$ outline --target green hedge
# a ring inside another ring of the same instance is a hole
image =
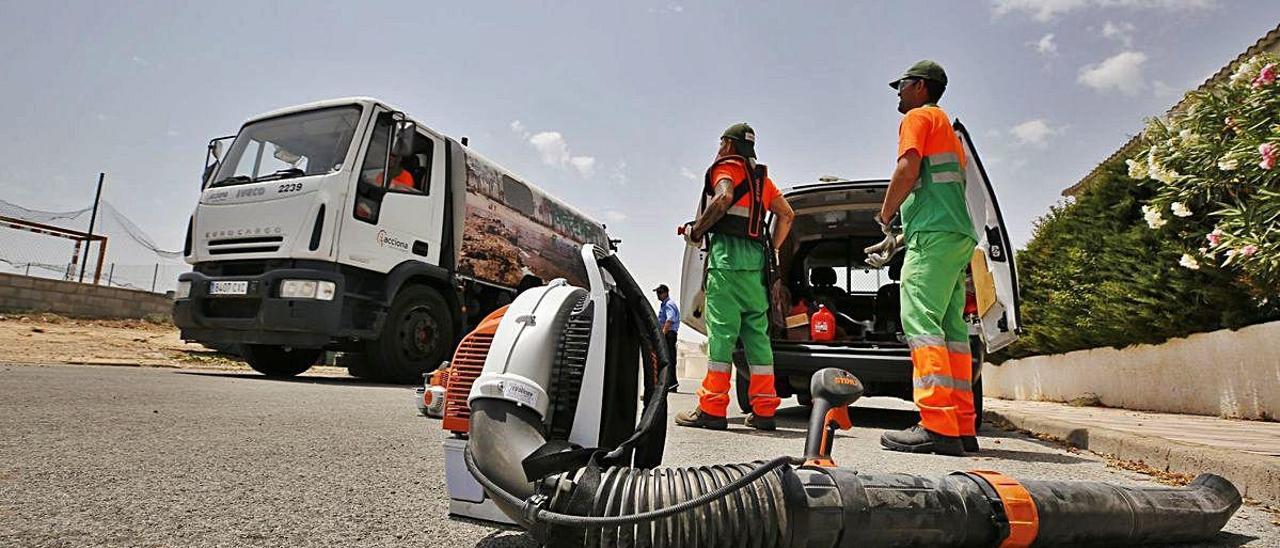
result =
[[[993,358],[1003,359],[1100,347],[1162,342],[1170,338],[1280,319],[1280,58],[1266,53],[1240,64],[1230,78],[1188,94],[1176,114],[1149,122],[1139,153],[1132,158],[1110,162],[1074,202],[1061,203],[1037,221],[1032,241],[1015,256],[1021,279],[1023,338]]]
[[[1194,270],[1178,266],[1185,251],[1182,240],[1148,226],[1142,209],[1158,192],[1129,178],[1123,161],[1103,166],[1102,175],[1073,202],[1059,203],[1036,222],[1032,240],[1016,256],[1021,292],[1021,317],[1024,331],[1020,340],[992,358],[997,362],[1012,358],[1108,346],[1121,347],[1141,343],[1159,343],[1170,338],[1224,328],[1235,328],[1280,317],[1275,303],[1260,303],[1231,271],[1215,269]],[[1212,223],[1202,219],[1200,228],[1183,226],[1189,230],[1212,230]],[[1179,220],[1185,225],[1195,221]]]

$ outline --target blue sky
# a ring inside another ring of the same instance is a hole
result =
[[[746,120],[757,129],[759,155],[781,187],[814,180],[819,176],[884,177],[893,166],[898,115],[887,81],[917,59],[934,58],[945,66],[952,82],[941,105],[968,125],[997,189],[1016,244],[1025,244],[1035,219],[1071,185],[1142,126],[1280,22],[1280,3],[1269,0],[980,0],[945,2],[393,2],[0,2],[0,198],[38,209],[77,209],[89,203],[97,172],[109,173],[105,196],[164,247],[178,249],[197,190],[206,139],[235,131],[245,118],[275,108],[335,96],[372,95],[393,102],[438,131],[471,138],[472,147],[605,222],[641,283],[676,285],[682,244],[673,228],[692,216],[702,175],[724,126]]]

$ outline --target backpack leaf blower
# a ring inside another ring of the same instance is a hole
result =
[[[780,457],[764,462],[676,467],[660,467],[666,424],[665,390],[647,390],[643,412],[636,424],[636,349],[640,355],[640,375],[650,375],[658,388],[674,373],[671,357],[665,355],[652,307],[615,254],[587,245],[582,254],[594,288],[576,288],[561,280],[520,294],[502,317],[480,375],[469,391],[470,431],[464,457],[467,468],[504,514],[547,546],[770,547],[812,548],[914,546],[945,547],[992,547],[1162,544],[1203,540],[1215,536],[1241,504],[1241,495],[1231,483],[1216,475],[1203,474],[1186,487],[1127,487],[1098,482],[1018,481],[993,471],[955,472],[935,479],[900,473],[865,473],[835,465],[830,456],[835,430],[850,427],[847,409],[863,392],[857,378],[836,368],[819,371],[811,380],[813,407],[803,458]],[[594,399],[583,388],[586,379],[621,379],[630,373],[630,393]],[[592,445],[573,441],[576,423],[584,424]],[[608,322],[580,321],[584,314],[608,314]],[[619,415],[634,431],[618,432]],[[607,345],[630,347],[630,352],[611,352]]]

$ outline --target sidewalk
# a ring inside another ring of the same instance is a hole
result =
[[[1280,502],[1280,423],[1226,419],[1205,416],[1157,413],[1098,407],[1075,407],[1060,403],[1004,400],[989,398],[985,400],[985,414],[988,421],[1063,440],[1069,445],[1122,460],[1139,462],[1157,470],[1190,475],[1211,472],[1230,479],[1245,496],[1273,503]]]

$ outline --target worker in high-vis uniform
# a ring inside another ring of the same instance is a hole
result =
[[[699,407],[678,414],[674,422],[680,426],[726,429],[733,356],[737,342],[741,341],[750,375],[748,394],[752,411],[744,420],[747,426],[763,430],[776,429],[774,414],[780,402],[775,389],[772,350],[768,331],[767,260],[777,258],[777,251],[787,237],[795,214],[768,176],[766,166],[756,163],[755,133],[748,124],[731,125],[722,135],[720,148],[704,179],[703,202],[698,218],[683,232],[691,245],[699,245],[704,236],[709,238],[705,285],[705,317],[708,341],[708,369],[699,390]],[[777,221],[770,240],[765,225],[766,212],[773,212]]]
[[[963,316],[966,270],[976,245],[976,237],[967,208],[965,196],[965,152],[948,115],[936,105],[948,82],[943,67],[932,61],[919,61],[891,84],[899,97],[898,111],[905,115],[900,124],[897,164],[877,220],[886,236],[882,242],[866,249],[870,262],[890,256],[897,245],[905,242],[906,254],[901,272],[901,321],[913,362],[913,398],[920,410],[921,420],[915,427],[883,433],[880,443],[889,450],[952,455],[978,451],[972,381],[972,367],[967,324]],[[901,215],[901,238],[893,221]]]

